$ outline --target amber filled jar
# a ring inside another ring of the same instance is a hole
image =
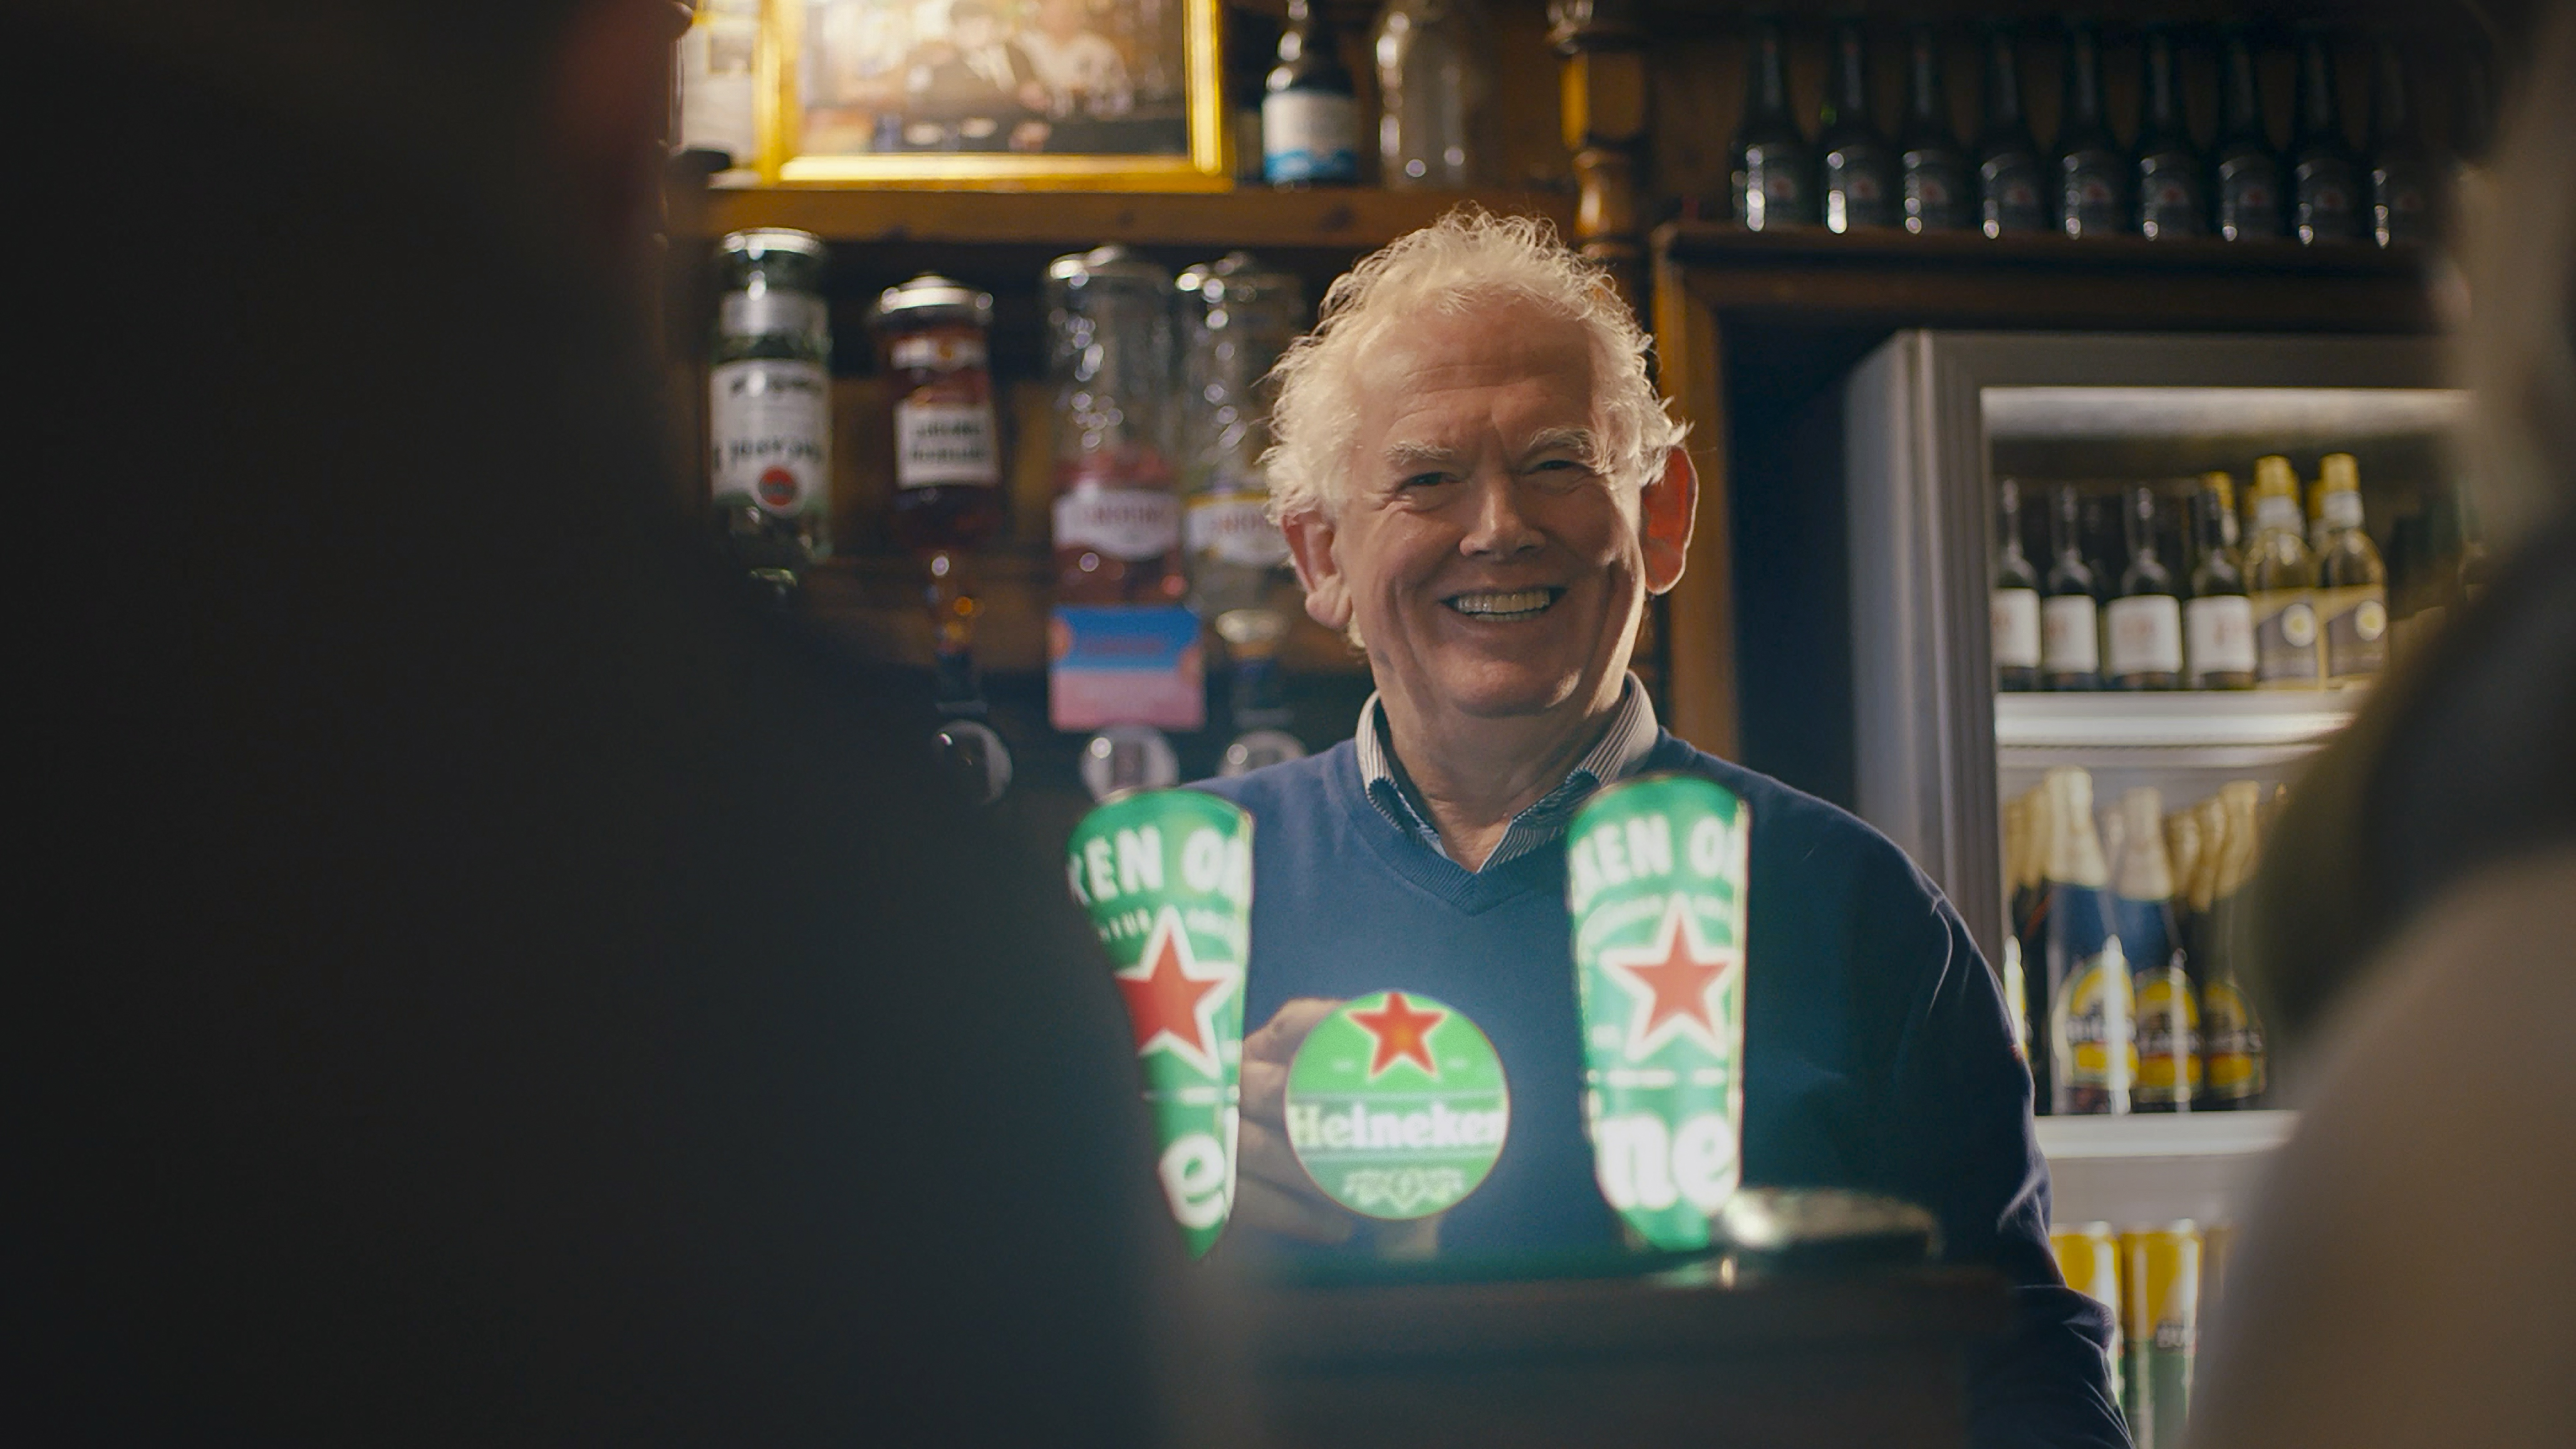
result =
[[[882,348],[884,366],[899,388],[893,407],[896,488],[890,527],[899,546],[923,554],[975,548],[997,532],[1002,522],[1001,461],[989,365],[990,295],[926,272],[882,293],[870,317]]]
[[[1067,604],[1178,603],[1187,591],[1181,543],[1181,509],[1165,426],[1170,387],[1170,274],[1122,246],[1106,246],[1051,263],[1046,278],[1055,402],[1055,502],[1052,522],[1058,600]]]

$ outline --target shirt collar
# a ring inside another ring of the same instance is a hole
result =
[[[1501,843],[1484,863],[1485,869],[1500,865],[1560,838],[1576,809],[1601,786],[1622,780],[1641,768],[1660,737],[1660,724],[1642,682],[1630,672],[1603,735],[1555,788],[1514,817]],[[1379,694],[1373,691],[1362,707],[1354,737],[1357,764],[1368,799],[1391,823],[1434,851],[1442,850],[1439,835],[1394,753]]]

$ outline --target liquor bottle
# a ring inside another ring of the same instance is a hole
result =
[[[2291,230],[2301,243],[2352,241],[2359,236],[2360,171],[2344,134],[2335,94],[2333,60],[2326,31],[2309,25],[2300,32],[2293,136],[2290,153]]]
[[[2319,683],[2318,626],[2315,604],[2315,560],[2306,542],[2295,474],[2285,456],[2272,455],[2257,459],[2254,489],[2255,527],[2245,571],[2254,624],[2257,684],[2261,687],[2314,687]]]
[[[2196,1108],[2206,1111],[2242,1110],[2260,1106],[2267,1085],[2268,1063],[2263,1031],[2233,956],[2243,888],[2256,867],[2261,786],[2253,780],[2231,781],[2197,807],[2202,829],[2203,870],[2211,877],[2207,932],[2210,948],[2201,969],[2201,1019],[2203,1038],[2203,1089]]]
[[[1777,20],[1756,21],[1748,49],[1748,76],[1743,117],[1731,146],[1730,175],[1733,216],[1750,230],[1817,224],[1821,215],[1815,189],[1814,154],[1799,127],[1789,105],[1784,40]]]
[[[800,578],[814,562],[829,556],[830,330],[820,284],[826,249],[819,238],[801,231],[766,228],[730,233],[719,242],[719,267],[723,285],[709,371],[710,492],[714,522],[731,555],[760,589],[784,606],[797,596]]]
[[[1918,24],[1910,30],[1906,117],[1899,139],[1899,166],[1903,224],[1908,232],[1965,230],[1973,224],[1973,205],[1966,158],[1954,134],[1940,68],[1936,33],[1930,25]]]
[[[1467,189],[1485,180],[1493,149],[1485,128],[1493,81],[1488,20],[1478,0],[1387,0],[1374,27],[1372,48],[1379,77],[1380,111],[1379,141],[1383,184],[1392,189]]]
[[[2031,1058],[2039,1098],[2058,1114],[2127,1113],[2137,1069],[2132,984],[2124,948],[2113,926],[2109,871],[2092,813],[2093,783],[2087,771],[2058,766],[2043,777],[2050,816],[2041,992],[2032,1014],[2046,1023],[2045,1032],[2035,1033]]]
[[[2105,669],[2112,687],[2133,690],[2167,690],[2179,687],[2184,661],[2181,603],[2170,571],[2158,555],[2156,498],[2153,488],[2141,485],[2128,490],[2124,509],[2129,561],[2107,615],[2109,658]]]
[[[2101,685],[2096,572],[2086,563],[2081,550],[2079,500],[2072,486],[2060,486],[2053,497],[2050,536],[2052,563],[2043,580],[2041,682],[2050,690],[2095,690]]]
[[[1162,420],[1171,385],[1169,350],[1170,274],[1121,245],[1059,258],[1048,266],[1045,284],[1055,390],[1055,500],[1052,519],[1057,601],[1061,604],[1177,604],[1186,594],[1176,473],[1167,455]]]
[[[1987,31],[1983,122],[1977,142],[1977,159],[1980,227],[1988,237],[2039,232],[2049,228],[2043,165],[2023,112],[2017,51],[2012,32],[2000,23]]]
[[[2205,235],[2207,228],[2206,184],[2202,158],[2192,142],[2180,88],[2173,37],[2168,29],[2158,25],[2145,31],[2142,85],[2143,103],[2141,126],[2135,145],[2138,224],[2139,233],[2151,239]]]
[[[2151,786],[2124,790],[2119,807],[2123,839],[2111,891],[2112,920],[2130,970],[2139,1071],[2132,1086],[2132,1109],[2142,1112],[2190,1111],[2201,1077],[2199,1011],[2187,965],[2188,957],[2174,904],[2176,875],[2167,853],[2160,793]]]
[[[2023,548],[2020,485],[2013,479],[1999,481],[2000,549],[1990,600],[1990,620],[1998,689],[2014,693],[2039,689],[2042,658],[2040,581]]]
[[[2373,238],[2382,246],[2432,241],[2437,233],[2435,165],[2422,139],[2411,105],[2405,56],[2392,39],[2382,36],[2376,44],[2377,74],[2372,101],[2372,150],[2369,167]]]
[[[2055,153],[2054,198],[2060,228],[2071,237],[2097,237],[2124,232],[2127,222],[2126,165],[2106,120],[2103,106],[2097,32],[2091,24],[2077,20],[2068,25],[2064,91],[2065,105]]]
[[[1871,122],[1866,51],[1858,22],[1844,21],[1836,24],[1833,74],[1819,117],[1820,178],[1826,228],[1839,234],[1863,227],[1893,227],[1899,215],[1894,158],[1886,141]]]
[[[2248,598],[2236,540],[2232,477],[2223,471],[2204,474],[2193,501],[2197,558],[2190,581],[2191,598],[2184,604],[2185,687],[2196,690],[2243,689],[2254,687],[2256,663],[2252,608]]]
[[[1262,116],[1265,179],[1275,187],[1350,185],[1359,181],[1358,115],[1353,78],[1341,58],[1339,38],[1324,8],[1307,0],[1288,0],[1289,26],[1279,42],[1278,63],[1266,77]]]
[[[692,11],[690,27],[679,42],[673,73],[679,92],[676,138],[680,152],[700,157],[708,173],[752,164],[757,159],[756,62],[762,20],[759,0],[702,0]]]
[[[2271,144],[2261,103],[2252,39],[2244,27],[2230,27],[2223,43],[2222,124],[2217,143],[2214,171],[2218,233],[2229,241],[2277,238],[2283,234],[2282,160]]]
[[[2324,682],[2332,686],[2367,682],[2385,667],[2387,646],[2386,569],[2375,545],[2365,531],[2355,458],[2338,452],[2323,458],[2321,511],[2327,530],[2326,543],[2318,558],[2318,610]]]
[[[991,296],[930,272],[882,292],[868,319],[882,342],[885,373],[901,389],[892,406],[896,490],[890,527],[897,543],[917,555],[970,552],[989,540],[1002,523],[1001,458],[989,367]]]

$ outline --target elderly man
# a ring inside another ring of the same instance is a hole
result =
[[[1397,241],[1335,284],[1318,326],[1280,363],[1272,489],[1312,616],[1364,646],[1377,684],[1351,741],[1317,756],[1209,785],[1256,815],[1256,890],[1242,1133],[1237,1225],[1311,1246],[1448,1254],[1579,1248],[1615,1240],[1584,1141],[1562,834],[1571,814],[1596,788],[1647,771],[1689,771],[1717,780],[1751,803],[1745,1161],[1748,1182],[1864,1188],[1921,1202],[1938,1213],[1950,1258],[1996,1266],[2017,1286],[2020,1326],[1975,1365],[1974,1438],[1979,1444],[2120,1445],[2128,1441],[2108,1394],[2101,1311],[2063,1285],[2046,1244],[2047,1178],[2029,1123],[2030,1086],[1995,983],[1953,909],[1891,843],[1848,814],[1666,735],[1628,664],[1646,597],[1678,582],[1691,529],[1696,474],[1645,373],[1646,339],[1603,279],[1531,223],[1465,214]],[[1321,1195],[1290,1154],[1281,1116],[1286,1062],[1335,1000],[1388,988],[1422,992],[1464,1009],[1495,1041],[1514,1089],[1510,1135],[1489,1181],[1435,1224],[1392,1242]]]

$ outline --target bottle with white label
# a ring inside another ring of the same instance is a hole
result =
[[[2081,553],[2080,502],[2073,486],[2059,486],[2052,499],[2050,540],[2052,563],[2043,580],[2041,607],[2041,680],[2049,690],[2095,690],[2101,685],[2100,639],[2097,614],[2095,574]]]
[[[710,501],[717,528],[746,572],[783,600],[793,597],[803,571],[829,554],[830,398],[828,317],[820,286],[825,250],[820,239],[805,232],[772,228],[730,233],[718,245],[722,286],[709,378]]]
[[[1053,546],[1059,604],[1180,603],[1187,590],[1182,548],[1181,504],[1165,426],[1171,381],[1169,338],[1172,276],[1129,249],[1114,245],[1056,259],[1046,277],[1055,394]]]
[[[761,0],[698,0],[689,27],[678,43],[673,75],[678,88],[677,145],[682,152],[704,157],[707,170],[718,171],[751,165],[757,159],[756,66],[761,24]]]
[[[2204,474],[2194,501],[2198,558],[2191,577],[2191,597],[2184,606],[2185,686],[2195,690],[2234,690],[2254,687],[2256,662],[2252,609],[2238,556],[2233,481],[2228,473],[2216,471]]]
[[[2246,567],[2246,580],[2254,622],[2257,685],[2264,688],[2314,688],[2320,684],[2315,561],[2304,536],[2306,520],[2300,505],[2297,478],[2286,456],[2270,455],[2257,459],[2254,489],[2254,536]]]
[[[1177,279],[1183,342],[1178,422],[1185,512],[1183,530],[1191,583],[1190,603],[1225,644],[1231,669],[1234,725],[1241,730],[1278,727],[1288,719],[1275,659],[1297,607],[1285,538],[1268,515],[1268,492],[1260,461],[1270,442],[1264,377],[1305,323],[1303,287],[1296,275],[1270,269],[1246,252],[1235,252],[1214,263],[1190,268]]]
[[[2324,680],[2332,686],[2366,683],[2384,668],[2387,652],[2386,568],[2377,549],[2365,531],[2355,457],[2345,452],[2323,458],[2320,509],[2326,532],[2318,563],[2318,623]]]
[[[2042,649],[2040,579],[2026,555],[2023,541],[2020,484],[2006,478],[1998,483],[2000,549],[1990,599],[1990,619],[1998,690],[2024,692],[2039,689]]]
[[[882,349],[883,365],[898,387],[891,418],[895,450],[892,531],[898,544],[917,554],[978,548],[997,531],[1002,520],[1002,459],[990,377],[987,340],[992,314],[992,296],[935,274],[925,273],[881,294],[869,317]]]
[[[1339,37],[1322,7],[1307,0],[1288,0],[1289,27],[1279,43],[1279,62],[1266,79],[1262,115],[1265,179],[1275,187],[1355,184],[1359,178],[1359,120],[1354,80],[1340,54]]]
[[[2153,487],[2141,485],[2129,489],[2122,508],[2129,560],[2107,614],[2108,661],[2106,670],[2112,687],[2133,690],[2167,690],[2179,687],[2184,663],[2182,608],[2171,573],[2159,556],[2157,537],[2158,505]]]

